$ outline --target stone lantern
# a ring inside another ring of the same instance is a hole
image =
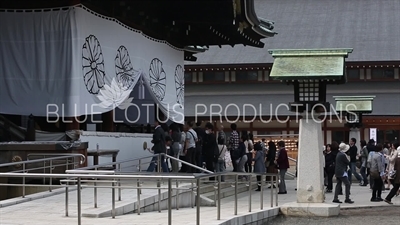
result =
[[[356,146],[359,151],[361,150],[360,142],[361,138],[360,129],[362,126],[362,115],[364,114],[371,113],[373,108],[373,100],[376,96],[333,96],[336,102],[336,106],[335,108],[336,112],[340,112],[340,115],[345,115],[346,122],[346,126],[350,128],[349,139],[354,138],[357,140]]]
[[[339,205],[335,204],[326,204],[324,192],[324,174],[323,170],[324,164],[323,154],[322,121],[318,118],[321,113],[325,113],[330,110],[329,104],[326,100],[326,92],[328,84],[343,84],[346,82],[345,67],[345,59],[353,49],[302,49],[296,50],[284,49],[280,50],[269,50],[269,52],[274,58],[274,62],[269,77],[294,86],[294,101],[290,103],[290,110],[302,118],[299,121],[298,173],[297,182],[297,201],[292,203],[287,203],[281,207],[281,212],[287,215],[306,216],[331,216],[338,215],[340,210]]]

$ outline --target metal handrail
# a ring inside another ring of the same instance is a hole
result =
[[[297,160],[293,158],[289,157],[288,158],[289,160],[297,163]]]
[[[95,165],[84,167],[78,168],[74,170],[84,170],[97,169],[106,166],[114,166],[118,165],[120,169],[120,164],[134,161],[138,161],[145,159],[152,158],[159,156],[164,156],[171,159],[199,170],[211,174],[215,172],[213,172],[211,171],[198,166],[184,161],[164,153],[159,153],[151,156],[140,157],[117,161],[115,162],[111,162]],[[141,163],[139,161],[139,167],[141,166]],[[160,162],[158,162],[158,165],[160,165]]]
[[[18,165],[22,164],[22,165],[26,164],[42,162],[52,160],[64,159],[74,157],[80,156],[83,160],[81,160],[81,164],[83,164],[85,161],[85,156],[81,154],[74,154],[72,155],[66,155],[55,157],[39,159],[31,160],[21,161],[9,163],[4,163],[0,164],[0,167],[5,167]]]
[[[90,166],[77,168],[76,170],[84,170],[97,169],[106,166],[115,165],[129,162],[134,161],[136,161],[144,159],[153,158],[155,156],[156,156],[160,154],[153,154],[155,155],[149,156],[134,158],[123,160],[118,161],[114,162],[110,162],[96,165],[92,165]]]
[[[140,189],[147,189],[139,186],[139,181],[144,179],[157,181],[162,180],[168,180],[168,196],[167,200],[168,210],[168,224],[172,225],[172,190],[176,188],[172,188],[172,180],[191,180],[192,184],[190,189],[192,194],[192,208],[194,207],[194,203],[193,199],[194,191],[197,193],[196,202],[200,203],[200,193],[201,179],[212,177],[217,177],[216,181],[218,198],[216,196],[217,208],[217,219],[220,220],[221,208],[221,181],[221,177],[225,175],[235,175],[235,186],[234,214],[237,215],[238,207],[238,177],[243,175],[248,176],[261,176],[261,181],[259,184],[261,185],[260,200],[260,209],[263,209],[263,181],[266,176],[271,176],[278,179],[278,174],[270,174],[242,173],[226,172],[222,173],[206,174],[187,174],[183,176],[171,175],[159,175],[158,173],[143,175],[136,174],[138,175],[94,174],[85,170],[86,174],[49,174],[33,173],[29,174],[11,173],[0,173],[0,177],[38,177],[63,178],[76,179],[72,180],[77,184],[72,186],[76,187],[77,195],[78,225],[81,225],[81,198],[82,178],[103,179],[111,181],[112,197],[112,218],[115,218],[115,188],[120,188],[114,185],[120,179],[137,180],[138,184],[137,186],[131,186],[130,189],[137,189],[138,197],[138,214],[140,214]],[[68,216],[68,194],[70,185],[66,185],[65,188],[65,215]],[[274,193],[273,192],[275,189],[275,203],[278,207],[278,192],[277,188],[271,188],[271,208],[274,201],[273,197]],[[196,224],[200,225],[200,204],[196,204]],[[251,193],[249,196],[249,212],[251,212]],[[249,179],[249,192],[251,192],[251,179]],[[176,197],[178,201],[179,194],[177,185]],[[193,186],[193,180],[196,180],[196,186]],[[164,188],[157,186],[158,191]],[[99,173],[103,173],[105,171],[96,171]],[[70,170],[66,172],[74,172]],[[159,197],[159,205],[160,203],[160,195]],[[84,173],[83,171],[79,173]],[[90,186],[84,185],[86,187]]]
[[[77,156],[81,157],[80,165],[81,164],[82,164],[86,162],[86,158],[85,155],[77,153],[31,153],[27,155],[27,160],[30,160],[30,156],[44,156],[45,158],[43,159],[46,159],[46,155],[47,156],[74,156],[78,157]]]
[[[80,164],[84,163],[86,159],[84,155],[75,153],[70,153],[72,154],[65,154],[61,156],[46,158],[31,160],[21,161],[9,163],[6,163],[0,164],[0,167],[16,166],[17,165],[21,167],[22,165],[22,169],[12,171],[11,173],[24,173],[24,174],[30,171],[36,171],[34,170],[44,169],[44,173],[46,173],[46,169],[49,168],[50,173],[52,173],[52,169],[56,167],[59,167],[66,166],[67,170],[70,165],[76,166],[75,159],[76,157],[80,157]],[[26,189],[25,190],[26,177],[22,177],[22,196],[24,199],[25,195]],[[30,164],[36,163],[40,163],[43,162],[44,166],[31,168],[27,168],[27,165]],[[66,160],[66,164],[59,164],[53,165],[53,160],[62,160],[62,159]],[[52,183],[53,181],[51,177],[49,181],[50,183],[49,190],[51,193],[52,189]],[[74,163],[69,163],[69,159],[73,158],[74,159]],[[43,180],[43,183],[45,183],[45,178],[47,177],[42,176]],[[46,166],[46,162],[50,162],[48,166]],[[37,153],[38,156],[42,153]],[[29,155],[34,155],[35,153],[31,154]]]
[[[297,163],[298,163],[296,159],[289,157],[288,156],[288,160],[296,163],[296,167],[295,169],[297,172]],[[287,174],[293,177],[294,179],[296,177],[296,173],[293,173],[289,171],[287,171]]]

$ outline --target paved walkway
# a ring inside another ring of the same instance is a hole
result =
[[[77,224],[76,191],[71,191],[69,196],[69,217],[65,217],[65,195],[61,194],[55,195],[45,198],[0,208],[0,224],[5,225],[39,224],[42,225],[59,225]],[[166,209],[161,212],[151,212],[141,213],[141,215],[133,214],[118,216],[114,219],[110,218],[92,218],[82,217],[82,225],[89,225],[94,224],[99,225],[103,225],[141,224],[156,225],[168,224],[168,214]],[[238,215],[234,216],[234,197],[229,197],[222,200],[221,209],[221,220],[217,220],[217,207],[201,207],[201,224],[213,225],[222,223],[236,217],[248,214],[248,192],[239,195],[238,200]],[[351,189],[351,198],[356,202],[353,204],[341,204],[341,208],[356,208],[382,206],[389,206],[384,202],[370,202],[371,194],[369,187],[361,187],[354,184]],[[196,216],[196,208],[182,208],[178,210],[173,209],[172,214],[173,224],[178,225],[183,224],[187,225],[191,224],[195,224]],[[295,181],[287,180],[288,194],[284,195],[279,195],[279,205],[296,200]],[[93,189],[84,189],[82,192],[82,213],[93,208]],[[105,189],[99,189],[99,207],[110,204],[106,196],[110,196],[109,190]],[[260,193],[253,191],[252,196],[252,212],[260,212]],[[265,189],[264,194],[264,210],[270,209],[269,189]],[[331,204],[333,197],[333,192],[326,195],[326,202]],[[400,205],[400,197],[395,197],[393,200],[394,205]],[[149,195],[154,194],[155,190],[147,190],[146,194],[143,190],[143,195]],[[386,191],[381,195],[384,197],[390,192]],[[278,209],[271,208],[275,211]]]

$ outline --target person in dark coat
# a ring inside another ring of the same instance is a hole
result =
[[[278,156],[276,160],[276,164],[279,170],[280,177],[279,190],[278,194],[287,194],[286,186],[285,181],[285,177],[287,170],[289,167],[289,162],[287,152],[285,148],[285,142],[283,141],[279,141],[278,143],[279,151]]]
[[[213,131],[214,127],[211,123],[207,123],[205,127],[205,134],[203,138],[203,159],[206,165],[206,169],[210,171],[214,172],[214,160],[216,155],[218,151],[218,146],[216,140],[216,138]],[[211,177],[210,180],[214,180],[214,177]]]
[[[276,153],[276,146],[274,142],[273,141],[269,141],[268,144],[268,149],[266,159],[266,164],[267,172],[270,173],[276,173],[278,172],[276,167],[277,167],[275,163]],[[271,181],[272,177],[266,177],[266,182]],[[273,185],[269,186],[272,187],[272,186]],[[275,182],[277,182],[276,180]]]
[[[266,170],[265,165],[265,157],[264,150],[261,144],[262,143],[257,143],[254,145],[254,149],[256,152],[255,156],[252,160],[254,161],[254,173],[265,173]],[[258,187],[256,190],[256,191],[260,191],[261,189],[261,175],[257,175]]]
[[[331,193],[333,188],[333,177],[335,173],[335,167],[336,153],[333,153],[331,149],[331,144],[326,145],[325,153],[324,158],[325,156],[325,167],[324,169],[327,176],[327,186],[326,193]]]
[[[198,167],[203,167],[203,162],[205,162],[203,158],[204,158],[202,150],[203,149],[203,139],[205,138],[206,134],[205,129],[201,127],[202,123],[203,122],[200,121],[196,122],[196,127],[192,129],[196,132],[199,141],[198,144],[199,144],[199,148],[196,148],[195,157],[196,163]],[[202,171],[198,171],[196,172],[200,172]]]
[[[166,154],[166,141],[165,143],[166,137],[165,132],[161,125],[157,120],[155,123],[155,129],[151,143],[152,141],[153,145],[152,149],[154,152],[154,154],[159,154],[163,153]],[[155,169],[156,163],[158,160],[158,156],[154,156],[152,159],[150,164],[147,170],[149,172],[153,172]],[[161,155],[161,165],[163,172],[169,172],[165,160],[165,156]]]

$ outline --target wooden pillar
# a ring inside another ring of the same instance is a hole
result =
[[[114,112],[112,109],[111,111],[103,113],[102,116],[102,120],[103,122],[102,127],[102,131],[107,132],[114,132]]]
[[[35,123],[34,116],[31,114],[29,117],[27,125],[27,128],[25,137],[25,141],[35,141],[36,139],[36,134]]]

